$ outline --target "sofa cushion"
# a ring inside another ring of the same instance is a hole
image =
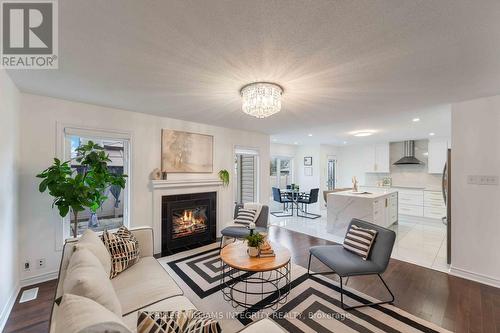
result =
[[[140,259],[137,263],[111,280],[111,282],[115,290],[122,307],[122,311],[124,315],[132,312],[169,297],[182,295],[182,291],[171,277],[158,262],[154,257],[145,257]]]
[[[63,282],[63,294],[72,294],[89,298],[100,304],[116,314],[122,316],[122,309],[117,296],[109,279],[109,275],[105,272],[99,260],[86,248],[77,248],[71,257],[69,263],[65,278]]]
[[[183,296],[175,296],[160,301],[156,303],[147,306],[139,310],[150,311],[163,311],[167,310],[172,311],[178,311],[192,309],[196,309],[196,307],[191,303],[187,297]],[[134,332],[136,331],[138,316],[138,311],[135,311],[123,317],[123,320],[127,327]]]
[[[122,226],[114,233],[109,233],[105,230],[102,236],[102,240],[108,249],[111,255],[111,278],[115,278],[119,274],[136,263],[140,256],[139,244],[135,237],[127,228]]]
[[[196,333],[200,332],[207,333],[218,333],[222,332],[221,328],[218,322],[208,314],[206,314],[198,310],[188,309],[190,310],[174,311],[139,311],[137,325],[137,333],[149,333],[153,332],[158,333],[175,333],[179,332],[188,333]]]
[[[98,235],[93,231],[87,228],[78,241],[74,247],[79,248],[85,247],[97,257],[103,266],[104,270],[109,274],[111,271],[111,256],[107,248],[104,244]]]
[[[55,333],[100,333],[104,332],[125,333],[131,333],[131,329],[128,329],[121,318],[101,305],[88,298],[70,294],[64,294],[59,306],[56,318]]]

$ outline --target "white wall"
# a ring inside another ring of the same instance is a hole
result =
[[[338,187],[352,187],[352,177],[356,176],[360,185],[366,185],[366,175],[365,171],[369,162],[369,157],[373,152],[372,148],[368,145],[351,145],[347,146],[339,147],[337,153],[338,159],[337,163],[338,169]]]
[[[22,274],[22,279],[27,279],[39,275],[52,274],[58,269],[60,253],[57,249],[63,239],[56,239],[56,228],[61,228],[61,221],[56,210],[50,209],[51,201],[50,195],[38,193],[38,181],[34,176],[52,163],[52,159],[56,154],[57,122],[71,125],[131,132],[131,195],[131,226],[153,225],[153,198],[150,182],[150,174],[153,169],[160,167],[161,140],[161,128],[167,128],[214,135],[214,174],[170,174],[167,179],[196,179],[217,178],[217,172],[221,169],[234,170],[233,149],[235,145],[256,148],[260,151],[260,173],[261,177],[260,200],[265,203],[269,197],[269,163],[270,149],[269,136],[264,134],[235,130],[114,109],[27,94],[22,94],[21,129],[21,147],[20,192],[21,203],[30,209],[22,209],[20,213],[20,241],[22,245],[22,259],[29,258],[34,261],[39,258],[46,258],[46,268]],[[221,198],[224,202],[223,221],[219,221],[219,226],[229,223],[232,213],[233,191],[229,188],[224,190]]]
[[[500,287],[500,186],[489,186],[471,185],[467,183],[467,175],[500,175],[500,96],[496,96],[457,103],[452,106],[452,158],[451,171],[452,187],[451,192],[452,222],[451,226],[452,234],[452,273],[474,279]]]
[[[298,146],[294,145],[284,144],[272,143],[270,146],[270,154],[271,156],[280,157],[295,157],[297,149]]]
[[[0,162],[0,252],[2,256],[2,263],[0,267],[0,331],[2,330],[18,291],[19,283],[18,237],[18,214],[17,210],[18,194],[17,174],[18,160],[18,125],[20,106],[20,93],[4,70],[0,70]]]

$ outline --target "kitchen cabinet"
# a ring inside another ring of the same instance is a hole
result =
[[[367,168],[366,172],[373,173],[390,173],[390,166],[389,143],[382,143],[380,144],[376,144],[369,147],[368,159]]]
[[[447,212],[446,213],[446,208],[442,192],[434,191],[424,191],[424,217],[430,218],[439,219],[446,216]]]
[[[441,174],[447,159],[448,140],[444,139],[436,139],[434,140],[430,140],[428,144],[428,173],[433,174]]]
[[[374,223],[382,226],[387,227],[398,221],[398,193],[391,193],[390,195],[374,200],[373,205],[373,215]]]
[[[400,214],[404,215],[417,216],[423,216],[423,209],[424,195],[422,190],[398,189],[399,201],[399,205],[398,209]]]

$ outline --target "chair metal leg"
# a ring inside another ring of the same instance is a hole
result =
[[[224,238],[223,234],[220,241],[219,250],[219,255],[220,253],[221,252],[224,239]]]
[[[311,259],[312,255],[310,252],[308,263],[307,274],[310,275],[310,271]]]
[[[283,203],[283,211],[279,212],[278,211],[274,212],[271,212],[269,213],[276,217],[289,217],[293,216],[293,205],[292,208],[292,212],[288,214],[283,213],[288,210],[286,206],[284,205],[288,203]]]
[[[307,212],[307,208],[308,204],[305,204],[305,209],[303,209],[301,210],[305,213],[303,215],[299,214],[299,210],[297,208],[297,216],[310,219],[316,219],[321,217],[321,215],[320,214],[316,214]]]
[[[343,285],[343,281],[341,276],[338,277],[340,277],[341,301],[341,305],[342,309],[346,310],[350,310],[358,308],[377,305],[386,304],[391,304],[394,302],[395,298],[394,294],[392,292],[380,274],[376,274],[382,282],[385,287],[390,294],[391,296],[391,300],[378,302],[374,302],[355,306],[349,307],[344,305],[343,298],[344,292]]]

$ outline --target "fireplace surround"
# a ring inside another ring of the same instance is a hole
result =
[[[161,227],[162,247],[161,252],[163,257],[182,250],[193,248],[211,243],[216,240],[217,210],[217,192],[198,193],[169,195],[162,196],[161,201]]]

